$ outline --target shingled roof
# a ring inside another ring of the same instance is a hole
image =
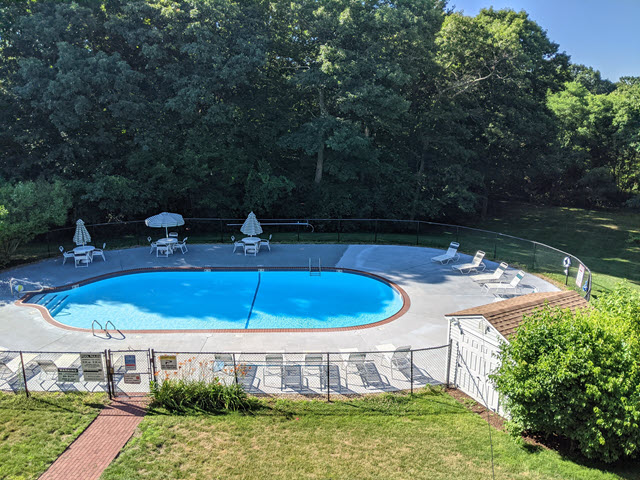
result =
[[[558,291],[556,292],[541,292],[524,295],[505,300],[444,315],[448,317],[477,316],[481,315],[492,324],[497,331],[506,338],[512,335],[523,320],[523,316],[529,315],[537,308],[542,307],[546,304],[552,307],[574,310],[589,306],[587,302],[577,291]]]

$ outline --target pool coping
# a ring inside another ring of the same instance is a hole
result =
[[[204,271],[208,272],[217,271],[309,271],[307,267],[190,267],[155,267],[131,269],[113,272],[51,288],[46,288],[38,292],[29,292],[15,302],[17,306],[37,309],[46,321],[53,326],[67,330],[81,332],[91,332],[94,330],[65,325],[55,320],[45,306],[27,302],[35,296],[75,288],[110,278],[138,273],[165,272]],[[385,319],[375,322],[357,326],[324,328],[302,328],[246,329],[182,329],[160,330],[129,330],[111,329],[111,331],[133,334],[152,334],[201,333],[285,333],[332,332],[362,330],[387,324],[397,319],[406,313],[411,305],[410,297],[400,286],[388,279],[376,274],[359,270],[347,268],[325,267],[323,271],[345,272],[370,277],[382,282],[392,287],[401,295],[403,302],[402,308],[395,314]]]

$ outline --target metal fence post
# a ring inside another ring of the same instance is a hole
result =
[[[410,391],[413,396],[414,391],[413,390],[414,380],[414,376],[413,369],[414,371],[413,358],[413,350],[410,350],[410,372],[411,384]]]
[[[223,232],[223,224],[222,219],[219,220],[220,234],[220,242],[223,243],[224,243]]]
[[[21,369],[22,369],[23,379],[25,390],[26,397],[29,398],[30,395],[28,389],[27,381],[24,363],[22,351],[20,351]]]
[[[155,357],[155,353],[154,349],[149,349],[150,355],[150,364],[152,369],[152,373],[151,378],[155,383],[156,378],[156,374],[157,370],[156,371]]]
[[[451,338],[448,347],[447,361],[446,380],[446,386],[449,387],[450,377],[451,358],[452,352],[452,345],[453,341]]]
[[[298,223],[297,228],[297,240],[299,243],[300,239],[300,226]]]
[[[374,226],[374,243],[377,243],[378,227],[378,221],[376,218]]]
[[[456,226],[456,242],[459,243],[459,228],[460,227]]]
[[[341,224],[341,220],[338,220],[338,233],[337,231],[338,237],[337,236],[338,240],[338,242],[339,244],[341,240],[340,239]]]
[[[531,266],[532,271],[535,271],[536,253],[536,244],[537,243],[533,242],[533,253],[532,264],[532,268]]]
[[[419,244],[420,226],[420,222],[418,221],[416,221],[416,246],[420,245]]]
[[[238,382],[237,368],[235,354],[232,354],[233,363],[234,373],[234,377],[235,383],[237,386]]]
[[[497,244],[498,234],[496,234],[494,238],[494,250],[493,259],[495,260],[497,257]]]
[[[326,380],[327,384],[327,401],[330,402],[330,355],[331,354],[327,353],[327,376]]]

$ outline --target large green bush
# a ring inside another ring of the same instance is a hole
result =
[[[237,384],[225,385],[216,380],[211,382],[201,380],[167,379],[163,382],[151,382],[151,395],[155,405],[165,408],[170,411],[183,413],[193,411],[214,413],[226,411],[246,411],[251,410],[255,403],[247,395],[241,386]]]
[[[566,438],[587,458],[610,462],[620,458],[637,456],[640,444],[640,351],[638,339],[638,314],[640,310],[640,299],[637,293],[622,287],[596,301],[592,310],[575,313],[545,308],[525,320],[510,343],[502,345],[500,355],[501,365],[493,379],[498,390],[505,399],[514,434],[526,431],[547,436],[558,436]]]

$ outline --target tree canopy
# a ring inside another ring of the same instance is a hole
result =
[[[236,216],[252,209],[264,216],[292,216],[454,218],[488,209],[493,201],[506,198],[531,199],[585,206],[619,205],[639,192],[640,83],[630,76],[613,85],[590,67],[571,64],[568,57],[525,12],[487,9],[472,17],[449,11],[445,0],[290,0],[94,0],[17,2],[0,0],[0,182],[10,186],[22,182],[58,182],[68,195],[76,213],[89,221],[137,218],[162,208],[194,216]]]

